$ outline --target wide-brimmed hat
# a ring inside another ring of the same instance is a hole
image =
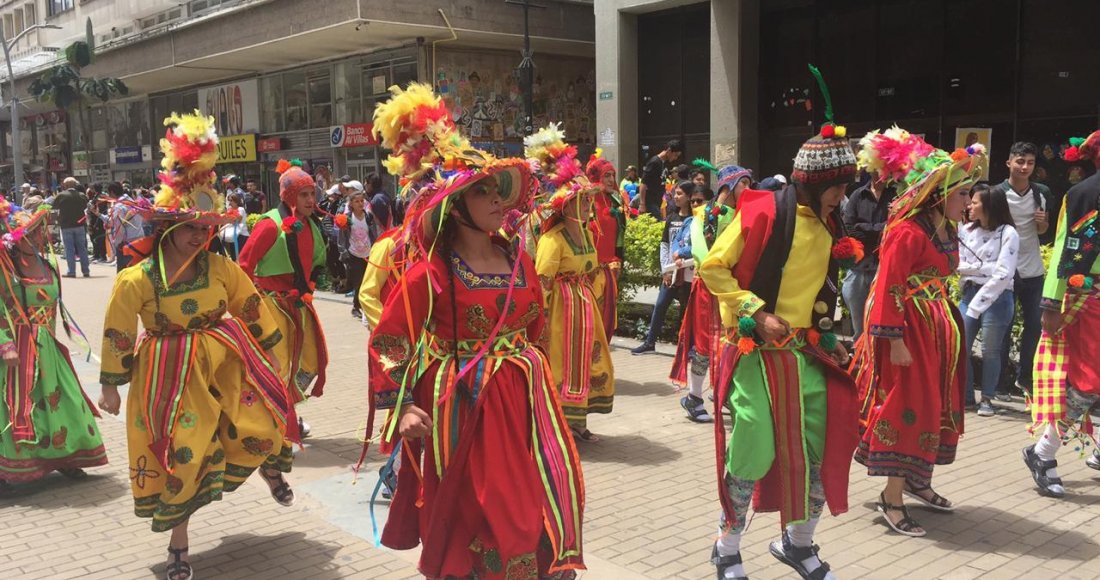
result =
[[[25,235],[46,223],[51,207],[45,204],[41,204],[34,210],[28,210],[24,208],[10,203],[0,197],[0,242],[6,248],[10,248],[23,239]]]

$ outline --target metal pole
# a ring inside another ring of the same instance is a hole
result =
[[[533,72],[534,66],[531,58],[532,54],[530,44],[529,21],[530,4],[529,0],[525,0],[524,5],[524,57],[522,63],[524,67],[524,71],[525,136],[533,134]]]
[[[22,192],[19,186],[22,182],[23,166],[20,126],[17,116],[15,90],[15,79],[10,58],[10,47],[4,36],[2,27],[0,27],[0,45],[2,45],[10,85],[9,94],[9,103],[12,128],[12,141],[14,165],[13,170],[13,185],[15,189],[14,200],[16,204],[22,204]]]

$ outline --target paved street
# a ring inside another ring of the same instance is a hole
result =
[[[994,418],[967,417],[969,430],[961,445],[959,463],[937,471],[937,490],[960,505],[955,515],[941,515],[914,508],[913,513],[929,531],[927,538],[911,539],[889,533],[872,507],[881,484],[853,467],[850,513],[822,521],[817,540],[839,578],[1097,578],[1094,561],[1100,556],[1100,479],[1068,448],[1060,456],[1069,497],[1062,501],[1038,497],[1018,453],[1028,441],[1022,404]],[[356,484],[350,469],[359,453],[366,408],[364,329],[350,318],[348,306],[336,300],[318,300],[332,356],[326,395],[300,409],[314,430],[291,475],[299,499],[293,508],[278,507],[258,478],[197,513],[191,525],[191,552],[197,578],[414,578],[417,554],[374,547],[368,503],[381,457],[374,453]],[[679,396],[665,380],[672,359],[658,354],[634,358],[622,348],[614,350],[618,393],[614,415],[593,418],[589,425],[603,440],[581,446],[588,496],[585,529],[589,579],[713,578],[713,567],[707,562],[717,523],[712,427],[688,423],[677,403]],[[112,463],[91,471],[88,480],[74,483],[55,475],[16,497],[0,501],[0,578],[150,578],[163,573],[168,535],[150,533],[148,521],[135,518],[129,493],[123,421],[112,416],[100,421]],[[65,280],[64,297],[98,352],[104,306],[109,296],[113,267],[94,266],[92,279]],[[754,580],[794,577],[790,570],[767,554],[767,544],[778,532],[775,515],[756,516],[743,544],[746,567]],[[93,399],[98,399],[96,364],[79,360],[77,368]]]

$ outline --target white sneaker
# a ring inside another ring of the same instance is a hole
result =
[[[300,416],[298,420],[299,424],[299,430],[301,438],[305,438],[310,435],[311,429],[310,425],[303,420]]]

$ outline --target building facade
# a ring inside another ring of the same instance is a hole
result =
[[[523,8],[503,0],[397,3],[384,0],[325,0],[322,10],[302,10],[307,3],[290,0],[94,1],[39,0],[19,3],[26,23],[26,6],[33,6],[48,24],[62,27],[33,33],[41,50],[52,52],[85,37],[90,18],[96,43],[96,61],[84,71],[85,75],[120,77],[131,88],[128,97],[90,106],[87,122],[24,97],[32,77],[55,60],[25,66],[16,72],[16,94],[22,96],[24,159],[29,178],[49,186],[70,173],[88,181],[130,180],[136,184],[152,183],[159,163],[157,144],[164,131],[161,121],[171,112],[200,110],[215,117],[222,140],[218,174],[257,179],[266,192],[276,190],[274,167],[279,158],[299,158],[311,169],[325,164],[335,174],[361,179],[381,171],[385,153],[370,134],[373,106],[387,97],[389,86],[418,80],[434,84],[471,140],[493,150],[515,152],[522,147],[523,89],[515,72],[523,43]],[[591,0],[550,0],[531,10],[530,31],[537,71],[534,90],[535,120],[561,120],[582,145],[595,143],[595,78],[593,6]],[[0,182],[10,183],[10,148],[4,152],[8,176],[0,165]],[[10,6],[0,4],[0,18]]]
[[[719,163],[733,161],[754,168],[758,177],[788,172],[796,149],[823,120],[823,103],[806,64],[813,63],[824,72],[837,116],[853,136],[896,123],[947,149],[977,138],[992,148],[990,180],[1006,178],[1005,158],[1013,141],[1033,141],[1041,148],[1036,177],[1060,193],[1084,176],[1082,168],[1060,163],[1057,155],[1069,136],[1083,136],[1100,125],[1100,67],[1096,66],[1093,25],[1100,17],[1100,3],[1090,0],[1065,0],[1054,4],[1037,0],[727,0],[601,0],[596,3],[597,130],[602,147],[621,164],[640,162],[673,136],[684,140],[689,158],[700,155]]]

